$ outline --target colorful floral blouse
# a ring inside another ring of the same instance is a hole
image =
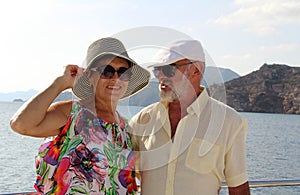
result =
[[[40,148],[39,154],[36,158],[36,166],[37,178],[34,186],[37,191],[46,194],[104,194],[108,195],[113,194],[137,194],[137,187],[135,179],[135,172],[134,168],[135,158],[129,133],[126,131],[127,127],[127,122],[122,117],[120,125],[107,123],[96,116],[89,110],[85,108],[77,102],[73,104],[72,111],[67,123],[62,130],[60,134],[51,139],[46,139]]]

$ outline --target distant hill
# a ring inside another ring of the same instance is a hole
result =
[[[0,101],[7,101],[12,102],[10,101],[17,102],[25,102],[32,97],[38,93],[38,91],[36,90],[30,89],[32,90],[24,91],[20,91],[5,93],[0,93]],[[63,91],[53,102],[63,100],[72,99],[72,93],[68,91]]]
[[[28,100],[31,97],[38,93],[38,91],[33,89],[26,91],[20,91],[5,93],[0,93],[0,101],[14,101],[18,100],[19,102]]]
[[[276,64],[269,65],[267,64],[263,64],[260,69],[242,77],[241,77],[225,82],[226,96],[226,104],[234,108],[239,111],[248,112],[256,112],[277,113],[300,114],[300,67],[291,67],[286,65]],[[210,87],[209,91],[213,94],[224,93],[224,86],[216,84]]]
[[[121,104],[126,104],[134,106],[146,106],[155,102],[158,102],[160,98],[159,97],[159,84],[156,78],[152,79],[149,85],[142,91],[132,96],[127,100],[121,101]],[[214,67],[206,67],[205,73],[204,76],[205,79],[203,80],[202,85],[206,86],[214,84],[223,83],[226,81],[240,77],[239,76],[239,75],[233,71],[229,69]]]
[[[70,100],[74,97],[73,96],[72,92],[69,91],[65,91],[61,93],[54,101],[55,103],[57,101]]]
[[[147,87],[138,93],[130,97],[120,101],[120,105],[124,105],[139,106],[146,106],[159,101],[159,84],[157,80],[156,79],[152,79]]]
[[[207,68],[206,66],[203,82],[202,80],[202,85],[206,86],[207,87],[214,84],[223,83],[230,80],[240,77],[240,75],[233,71],[229,69],[217,67],[209,66]]]

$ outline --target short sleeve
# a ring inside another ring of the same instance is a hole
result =
[[[229,149],[226,154],[225,159],[225,176],[227,184],[230,187],[235,187],[240,185],[248,181],[247,167],[246,162],[246,137],[248,125],[247,126],[247,121],[243,118],[242,122],[237,131],[237,135],[235,136]]]

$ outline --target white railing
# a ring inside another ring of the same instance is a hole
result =
[[[300,180],[270,180],[266,181],[262,180],[263,181],[249,181],[249,184],[250,188],[257,187],[269,187],[286,186],[300,186]],[[225,182],[224,182],[222,186],[222,188],[227,188],[227,186]]]
[[[263,181],[249,181],[249,184],[250,188],[261,187],[271,187],[288,186],[300,186],[300,180],[271,180],[265,181],[261,180]],[[30,194],[34,195],[37,193],[33,192],[20,192],[18,193],[6,193],[4,194],[6,195],[26,195],[24,194],[30,195]],[[222,188],[227,188],[227,186],[225,182],[222,184]],[[3,194],[1,194],[0,195],[5,195]]]

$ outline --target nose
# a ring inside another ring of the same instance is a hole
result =
[[[112,79],[118,79],[119,77],[118,73],[116,72],[118,71],[115,71],[113,76]]]

